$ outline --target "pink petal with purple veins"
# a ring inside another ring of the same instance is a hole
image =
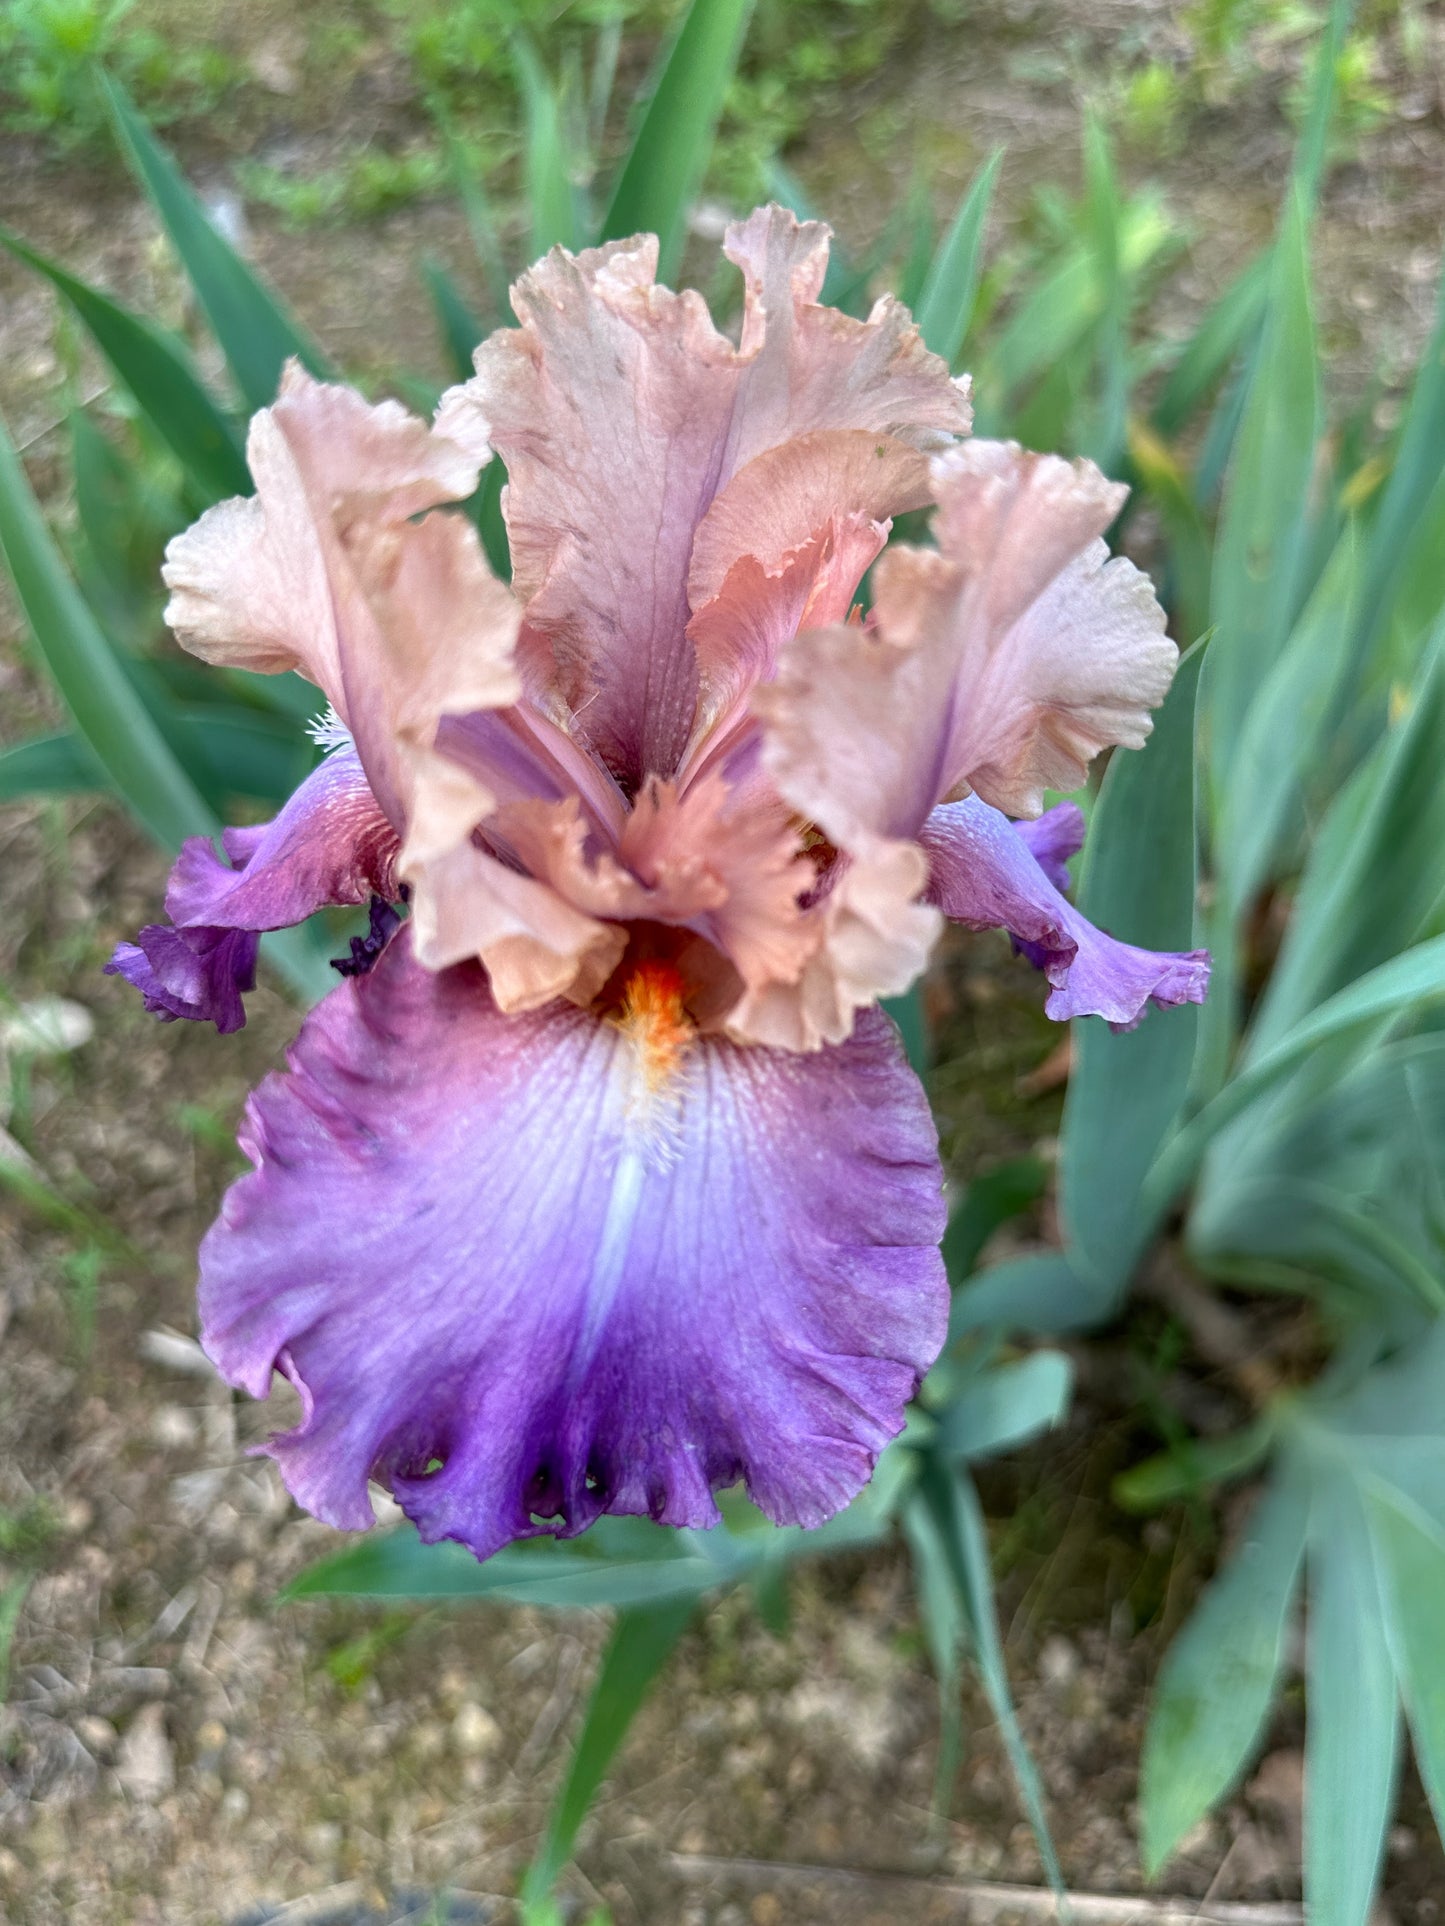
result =
[[[920,837],[930,863],[929,897],[949,917],[974,929],[1005,928],[1052,985],[1045,1010],[1058,1021],[1085,1015],[1103,1015],[1116,1030],[1134,1028],[1151,1002],[1160,1007],[1203,1002],[1211,971],[1207,952],[1159,953],[1131,946],[1100,931],[1062,896],[1017,825],[978,799],[973,797],[934,810]]]
[[[817,1525],[860,1490],[944,1337],[948,1294],[937,1247],[945,1215],[935,1134],[923,1093],[882,1016],[864,1016],[847,1044],[804,1057],[679,1032],[666,980],[644,982],[614,1020],[560,1006],[529,1016],[499,1016],[476,969],[430,974],[414,966],[404,931],[371,972],[336,991],[307,1019],[286,1075],[269,1077],[252,1100],[243,1142],[257,1169],[234,1186],[202,1250],[203,1342],[228,1379],[263,1397],[280,1367],[302,1391],[303,1422],[270,1445],[297,1500],[335,1525],[369,1524],[368,1476],[388,1482],[426,1539],[456,1538],[484,1557],[516,1536],[577,1533],[602,1512],[645,1514],[677,1526],[715,1523],[714,1490],[741,1479],[776,1522]]]
[[[535,681],[535,639],[550,638],[558,693],[581,733],[630,791],[648,774],[673,775],[692,732],[699,679],[686,625],[755,540],[763,544],[770,563],[850,511],[881,519],[926,497],[922,448],[938,446],[970,424],[966,392],[925,348],[904,309],[882,301],[865,323],[816,304],[827,255],[827,230],[770,207],[730,231],[724,250],[745,272],[742,338],[736,348],[715,329],[700,295],[655,286],[656,240],[647,235],[571,256],[558,248],[520,279],[512,296],[521,327],[496,332],[477,352],[475,378],[445,397],[436,422],[441,435],[464,440],[485,432],[506,461],[509,479],[504,499],[517,592],[526,604],[525,674]],[[778,513],[769,524],[758,503],[763,476],[746,485],[707,536],[700,575],[689,590],[695,535],[713,503],[758,458],[797,442],[779,472]],[[868,446],[847,453],[854,434]]]

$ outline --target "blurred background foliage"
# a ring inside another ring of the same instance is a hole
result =
[[[960,1667],[978,1668],[1051,1878],[1059,1878],[1038,1780],[1013,1714],[974,1469],[1061,1423],[1086,1339],[1134,1315],[1139,1277],[1232,1392],[1206,1424],[1151,1389],[1140,1422],[1158,1446],[1120,1473],[1114,1497],[1129,1512],[1215,1505],[1237,1483],[1256,1496],[1163,1669],[1143,1751],[1142,1846],[1151,1875],[1243,1773],[1262,1739],[1303,1611],[1308,1714],[1304,1882],[1315,1922],[1364,1926],[1377,1885],[1406,1724],[1436,1814],[1445,1818],[1445,934],[1445,317],[1412,367],[1342,384],[1322,345],[1314,245],[1322,185],[1422,78],[1428,44],[1422,7],[1204,0],[1182,12],[1168,60],[1121,35],[1111,67],[1089,77],[1080,146],[1005,233],[991,217],[1001,156],[985,156],[953,206],[940,210],[926,155],[874,231],[835,250],[826,298],[857,313],[886,285],[912,304],[929,345],[975,376],[979,430],[1094,458],[1136,490],[1114,534],[1152,565],[1187,657],[1146,750],[1114,759],[1084,803],[1093,821],[1077,897],[1096,922],[1151,947],[1210,945],[1217,977],[1206,1008],[1155,1014],[1133,1035],[1078,1025],[1055,1173],[1035,1156],[986,1167],[956,1200],[945,1249],[956,1296],[950,1343],[868,1494],[818,1534],[774,1531],[739,1499],[714,1535],[604,1519],[578,1543],[519,1545],[483,1565],[401,1530],[345,1550],[297,1580],[291,1596],[517,1600],[618,1612],[587,1716],[523,1893],[529,1919],[545,1922],[580,1823],[633,1714],[702,1600],[744,1586],[768,1624],[784,1624],[794,1563],[902,1536],[941,1696],[938,1798],[946,1806],[959,1753]],[[249,265],[224,206],[199,200],[153,130],[224,114],[255,137],[239,186],[292,224],[364,218],[435,196],[463,206],[475,257],[425,265],[443,360],[461,374],[479,336],[507,319],[506,276],[539,250],[655,227],[673,274],[717,232],[716,212],[769,193],[811,212],[785,150],[823,97],[920,41],[951,8],[925,0],[884,9],[832,0],[694,0],[691,6],[377,4],[309,16],[271,48],[269,76],[223,49],[168,44],[173,7],[18,0],[3,17],[4,113],[46,149],[93,143],[124,156],[168,240],[187,291],[162,321],[122,305],[11,231],[0,242],[55,288],[109,375],[83,402],[78,336],[66,337],[70,502],[51,528],[8,441],[0,440],[0,545],[68,725],[0,751],[0,796],[110,792],[163,845],[275,807],[311,764],[308,685],[203,669],[172,648],[159,621],[162,546],[206,504],[245,487],[244,416],[269,400],[289,353],[324,373],[333,362]],[[1157,325],[1189,238],[1157,185],[1127,187],[1117,153],[1168,155],[1207,114],[1249,89],[1268,89],[1296,130],[1271,232],[1182,330]],[[264,157],[277,104],[312,86],[363,90],[378,46],[403,54],[406,139],[385,149],[364,140],[309,172]],[[75,1235],[77,1290],[92,1308],[101,1261],[125,1261],[104,1227],[29,1161],[0,1160],[0,1178]],[[342,927],[329,918],[266,946],[300,996],[321,991]],[[988,1264],[989,1241],[1049,1192],[1057,1246]],[[507,568],[495,464],[471,505],[496,567]],[[923,1001],[896,1012],[936,1091],[969,1064],[931,1063]],[[435,398],[436,378],[401,370],[393,383],[418,407]],[[896,111],[885,103],[857,141],[897,141]],[[1019,50],[1070,67],[1069,48]]]
[[[102,59],[152,125],[187,131],[222,121],[260,148],[309,93],[365,95],[380,71],[408,74],[408,126],[390,148],[360,137],[326,165],[305,172],[260,157],[239,170],[247,195],[299,225],[378,214],[448,189],[448,139],[478,168],[515,190],[522,142],[514,106],[535,46],[544,44],[579,167],[588,153],[614,153],[618,131],[606,115],[615,82],[634,91],[647,47],[677,22],[678,0],[368,0],[361,4],[276,11],[276,30],[256,54],[253,28],[219,26],[198,0],[9,0],[0,18],[0,123],[34,134],[58,152],[105,146],[108,127],[91,81],[91,63]],[[1020,74],[1070,68],[1128,143],[1144,155],[1177,153],[1199,108],[1223,109],[1252,94],[1279,98],[1296,119],[1307,104],[1297,52],[1319,28],[1325,9],[1306,0],[1198,0],[1180,10],[1167,57],[1151,49],[1146,23],[1120,33],[1108,72],[1087,69],[1082,49],[1031,41],[1027,23],[1018,29]],[[770,163],[803,130],[828,92],[918,52],[931,34],[967,18],[966,0],[902,0],[883,8],[863,0],[758,0],[742,56],[731,76],[707,185],[725,200],[750,203],[763,193]],[[1424,0],[1376,0],[1363,8],[1337,52],[1335,138],[1342,148],[1391,112],[1398,92],[1424,77],[1430,62]],[[882,106],[857,129],[861,140],[893,138],[889,110]]]

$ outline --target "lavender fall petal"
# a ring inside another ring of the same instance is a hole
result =
[[[943,1339],[948,1298],[937,1244],[945,1218],[934,1126],[886,1018],[868,1012],[848,1044],[803,1056],[692,1036],[675,1062],[666,1031],[637,1032],[564,1005],[508,1018],[495,1011],[479,970],[422,971],[403,930],[368,975],[348,981],[310,1015],[285,1075],[269,1077],[252,1100],[243,1142],[258,1169],[235,1184],[202,1250],[203,1343],[228,1379],[263,1397],[278,1365],[302,1393],[304,1421],[270,1446],[296,1499],[334,1525],[369,1525],[368,1474],[388,1482],[426,1539],[455,1538],[483,1557],[518,1535],[578,1532],[605,1510],[698,1527],[717,1520],[713,1491],[740,1478],[775,1521],[816,1525],[860,1490]]]
[[[930,863],[929,898],[950,918],[973,928],[1003,927],[1050,981],[1047,1014],[1059,1021],[1082,1015],[1102,1015],[1116,1028],[1133,1028],[1151,1002],[1160,1007],[1203,1001],[1209,982],[1208,952],[1153,952],[1118,941],[1095,927],[1062,896],[1015,823],[974,796],[933,810],[920,837]]]

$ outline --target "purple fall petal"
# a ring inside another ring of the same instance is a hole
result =
[[[976,797],[934,809],[919,836],[930,860],[929,898],[951,918],[973,928],[1003,927],[1052,985],[1045,1009],[1058,1021],[1084,1015],[1102,1015],[1117,1029],[1133,1028],[1150,1002],[1162,1007],[1204,1001],[1210,969],[1208,952],[1158,953],[1121,943],[1095,927],[1062,896],[1017,825]],[[1031,827],[1056,874],[1061,858],[1061,841],[1074,830],[1062,824],[1040,837],[1047,816]]]
[[[241,993],[254,988],[259,931],[292,926],[325,905],[352,905],[396,893],[392,871],[398,837],[374,801],[354,748],[334,752],[299,786],[272,823],[223,831],[224,861],[206,836],[189,838],[181,848],[167,886],[166,907],[174,926],[154,925],[141,930],[136,944],[120,943],[104,971],[120,975],[141,991],[147,1009],[165,1019],[211,1020],[222,1033],[237,1030],[246,1023]]]
[[[214,1022],[219,1033],[230,1033],[245,1026],[243,993],[254,988],[259,938],[255,932],[214,928],[179,930],[166,924],[143,927],[135,944],[120,943],[103,973],[122,976],[141,992],[147,1011],[168,1022],[181,1018]]]
[[[404,930],[368,974],[345,983],[308,1017],[285,1074],[269,1077],[252,1100],[243,1142],[257,1169],[234,1185],[202,1249],[201,1304],[205,1347],[229,1380],[263,1397],[278,1365],[302,1392],[303,1422],[269,1446],[300,1503],[340,1527],[369,1525],[368,1474],[388,1482],[426,1539],[455,1538],[483,1557],[517,1536],[578,1532],[605,1510],[698,1527],[717,1520],[712,1492],[741,1478],[775,1521],[816,1525],[860,1490],[945,1335],[947,1292],[937,1244],[945,1220],[936,1139],[925,1098],[884,1017],[865,1013],[849,1043],[802,1055],[693,1036],[676,1063],[659,1063],[619,1024],[559,1003],[529,1015],[501,1016],[475,967],[428,974],[414,963]]]
[[[374,893],[388,898],[397,894],[392,872],[398,838],[372,795],[355,749],[348,746],[329,755],[299,786],[270,824],[225,829],[222,839],[228,862],[220,860],[206,837],[189,838],[183,846],[167,888],[166,908],[174,923],[192,928],[204,926],[270,930],[296,925],[322,906],[364,904]]]
[[[1065,800],[1036,818],[1017,821],[1013,826],[1050,882],[1061,892],[1069,887],[1068,861],[1082,848],[1086,827],[1083,812],[1076,803]]]

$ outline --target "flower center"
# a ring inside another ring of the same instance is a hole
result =
[[[635,1048],[646,1091],[654,1096],[671,1084],[697,1029],[685,1008],[687,987],[681,972],[673,962],[648,958],[637,963],[621,986],[620,1006],[613,1020]]]

